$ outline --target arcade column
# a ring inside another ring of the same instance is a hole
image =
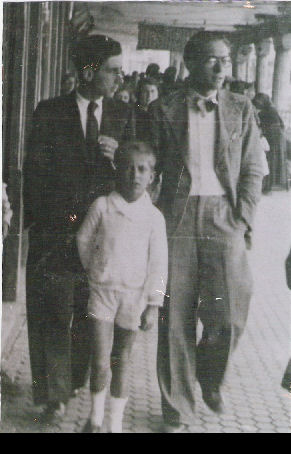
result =
[[[264,39],[256,43],[255,42],[255,47],[257,59],[256,66],[256,93],[268,93],[269,86],[268,73],[269,75],[268,67],[269,61],[268,57],[270,52],[271,43],[271,39],[267,38],[269,39]]]
[[[238,45],[234,48],[233,55],[233,77],[238,80],[248,81],[248,64],[249,58],[253,48],[252,44],[246,44],[244,45]]]
[[[272,96],[273,102],[277,109],[282,110],[287,110],[286,102],[288,101],[288,92],[290,88],[291,57],[291,33],[287,33],[282,35],[277,35],[274,39],[274,43],[276,54],[275,59],[273,81]]]

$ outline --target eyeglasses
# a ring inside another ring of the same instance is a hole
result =
[[[105,68],[105,72],[118,76],[123,79],[123,74],[122,69],[118,68]],[[99,71],[101,66],[99,63],[92,63],[87,65],[82,69],[85,69],[89,68],[95,71]]]
[[[210,56],[212,57],[208,57],[204,60],[204,64],[211,68],[213,67],[219,62],[221,65],[226,67],[231,65],[232,62],[230,57],[214,57]]]

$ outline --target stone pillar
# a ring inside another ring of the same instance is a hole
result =
[[[247,45],[238,46],[234,49],[233,58],[233,77],[238,80],[241,80],[246,81],[248,77],[248,59],[250,54],[252,50],[252,46],[251,44],[247,44]]]
[[[256,93],[267,93],[269,85],[268,82],[268,56],[270,51],[271,43],[271,39],[265,39],[255,44],[256,54],[257,55],[256,70]]]
[[[246,76],[245,81],[251,83],[249,82],[254,83],[256,76],[256,59],[257,61],[256,55],[255,48],[254,44],[250,44],[251,48],[249,50],[246,62]]]
[[[291,60],[291,32],[283,35],[279,35],[274,38],[274,43],[276,52],[274,68],[273,83],[272,96],[273,102],[277,109],[283,111],[287,109],[287,103],[289,98],[290,82]]]
[[[170,66],[175,66],[177,70],[177,75],[179,74],[181,62],[183,61],[182,53],[175,51],[171,51],[170,54]]]
[[[182,61],[181,61],[179,70],[177,74],[177,79],[182,80],[186,77],[187,70],[184,63],[183,58]]]

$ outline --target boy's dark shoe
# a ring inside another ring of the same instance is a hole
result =
[[[21,393],[21,389],[19,385],[13,382],[13,381],[8,375],[5,371],[1,371],[1,390],[4,397],[9,396],[11,397],[15,396],[19,396]]]
[[[88,419],[85,425],[82,430],[82,433],[101,433],[101,427],[99,426],[95,426],[91,423],[90,419]]]

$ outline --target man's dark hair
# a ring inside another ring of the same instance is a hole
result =
[[[252,84],[249,83],[244,81],[239,80],[235,80],[231,82],[230,83],[230,90],[235,93],[241,94],[243,95],[245,91],[246,90],[251,87]]]
[[[71,48],[71,56],[77,70],[79,71],[87,67],[91,67],[96,70],[110,57],[120,55],[122,51],[120,43],[107,36],[103,35],[92,35],[73,42]]]
[[[192,36],[186,44],[184,50],[183,58],[187,67],[187,62],[194,60],[198,60],[204,55],[205,49],[208,44],[213,41],[223,41],[231,49],[231,45],[229,41],[223,33],[218,32],[200,31]]]
[[[118,149],[115,154],[115,159],[114,161],[118,169],[121,166],[125,156],[131,153],[136,153],[148,155],[151,159],[151,167],[153,171],[156,164],[157,158],[156,160],[156,155],[152,147],[149,143],[141,141],[128,141],[122,143]]]
[[[146,73],[147,77],[158,77],[159,75],[160,68],[158,64],[154,63],[150,63],[147,67],[146,69]]]
[[[267,94],[263,93],[257,93],[253,99],[252,102],[256,107],[260,106],[259,107],[264,109],[268,108],[272,106],[272,102],[270,98]]]

